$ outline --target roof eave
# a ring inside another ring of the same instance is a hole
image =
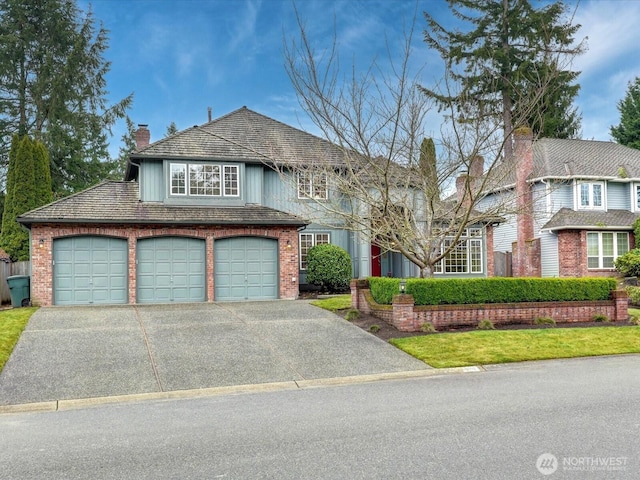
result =
[[[173,220],[175,221],[163,220],[131,219],[99,219],[101,220],[81,218],[77,219],[45,218],[17,218],[18,222],[28,227],[34,224],[92,224],[96,225],[107,224],[112,225],[116,224],[155,225],[247,225],[274,226],[278,225],[301,226],[305,226],[311,223],[303,220],[292,220],[272,221],[264,220],[244,221],[240,222],[236,221],[227,221],[223,220],[215,221],[189,220]]]
[[[613,226],[609,225],[605,226],[593,225],[564,225],[562,226],[541,228],[540,232],[547,232],[554,233],[561,230],[596,230],[600,231],[604,230],[619,231],[621,230],[626,231],[632,231],[633,229],[630,225],[618,226]]]

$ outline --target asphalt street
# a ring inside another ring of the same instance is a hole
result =
[[[379,479],[594,479],[636,479],[640,477],[640,355],[629,355],[503,365],[467,373],[318,388],[301,388],[267,392],[114,404],[52,412],[3,414],[0,418],[3,446],[0,450],[0,479],[215,479]]]

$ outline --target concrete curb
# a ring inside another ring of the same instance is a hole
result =
[[[399,380],[426,377],[433,377],[456,374],[486,372],[484,368],[480,366],[461,367],[397,372],[341,377],[293,381],[241,385],[161,392],[152,392],[136,394],[61,400],[44,402],[9,405],[0,405],[0,414],[8,414],[63,411],[112,404],[132,403],[153,400],[184,399],[267,392],[351,385],[393,380]]]

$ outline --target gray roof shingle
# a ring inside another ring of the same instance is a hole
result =
[[[573,178],[598,179],[640,179],[640,151],[612,142],[571,139],[542,138],[533,142],[533,171],[529,178],[534,179],[556,178],[565,179]],[[499,190],[505,188],[511,188],[515,183],[515,170],[511,162],[503,162],[494,169],[491,177],[489,190]]]
[[[534,155],[535,175],[541,177],[553,177],[582,176],[604,178],[640,178],[640,150],[633,149],[613,142],[587,140],[542,138],[534,142]]]
[[[290,126],[244,107],[205,124],[186,129],[176,134],[153,143],[131,154],[131,160],[150,158],[178,158],[220,160],[249,162],[286,163],[299,163],[312,164],[318,162],[340,165],[344,164],[344,151],[336,145],[321,138]],[[130,165],[125,179],[133,179],[137,174],[135,166]]]
[[[21,215],[18,219],[21,224],[29,225],[36,223],[151,224],[167,224],[198,225],[209,224],[232,225],[283,225],[302,226],[309,223],[297,216],[259,205],[249,204],[242,206],[172,206],[157,202],[139,202],[138,182],[106,181],[84,191],[64,198]]]
[[[638,218],[638,214],[625,210],[591,211],[577,211],[567,208],[562,208],[541,228],[544,230],[591,229],[604,230],[602,229],[631,230],[633,222]]]

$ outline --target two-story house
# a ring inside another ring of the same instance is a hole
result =
[[[418,270],[397,252],[381,252],[365,238],[329,222],[310,223],[304,216],[305,208],[332,195],[331,187],[322,175],[293,173],[277,166],[323,162],[340,167],[343,151],[334,144],[243,107],[226,115],[152,143],[146,125],[136,131],[137,150],[131,154],[124,181],[108,181],[24,214],[18,220],[30,230],[32,268],[31,275],[32,302],[42,305],[195,302],[255,299],[295,299],[305,276],[307,251],[319,243],[332,243],[343,247],[351,255],[355,277],[365,277],[372,274],[415,276]]]
[[[493,245],[495,252],[508,252],[513,255],[513,276],[568,277],[607,276],[616,275],[613,261],[633,247],[632,225],[640,213],[640,151],[611,142],[568,139],[540,139],[533,142],[530,134],[515,135],[515,160],[514,171],[507,182],[487,197],[486,201],[506,200],[519,201],[520,205],[506,220],[494,229]]]

